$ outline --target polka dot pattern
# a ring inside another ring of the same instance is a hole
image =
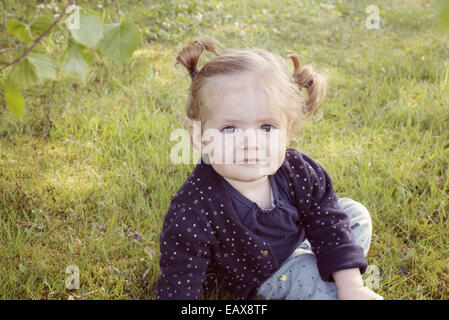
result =
[[[251,232],[241,222],[238,215],[234,210],[230,198],[225,196],[216,173],[211,166],[201,162],[195,168],[173,198],[165,218],[160,238],[160,268],[162,273],[157,284],[156,293],[158,299],[200,299],[204,291],[220,290],[231,293],[235,299],[255,299],[258,287],[278,269],[279,265],[275,254],[267,241]],[[323,168],[304,154],[292,148],[287,148],[285,161],[276,174],[281,174],[287,179],[292,199],[296,206],[300,215],[300,222],[317,258],[321,277],[326,278],[333,265],[341,264],[341,246],[345,249],[344,259],[348,255],[358,255],[346,213],[338,205],[337,198],[333,191],[332,182]]]

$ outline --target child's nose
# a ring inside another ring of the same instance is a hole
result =
[[[246,129],[244,133],[242,138],[240,148],[247,150],[256,149],[260,148],[259,147],[259,143],[257,135],[257,131],[256,131],[252,129]]]

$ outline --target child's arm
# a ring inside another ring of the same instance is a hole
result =
[[[211,257],[210,249],[211,229],[187,206],[173,202],[172,203],[165,218],[162,232],[160,238],[160,268],[162,273],[157,284],[157,299],[201,299],[202,293],[202,286]]]
[[[317,263],[321,278],[326,281],[334,281],[333,273],[343,270],[358,268],[362,274],[367,269],[367,264],[362,248],[355,243],[348,216],[338,204],[338,199],[333,190],[333,185],[329,176],[321,166],[306,155],[301,153],[294,149],[290,149],[289,162],[294,171],[292,177],[297,190],[295,190],[296,200],[303,225],[308,239],[317,258]]]
[[[362,248],[355,243],[350,224],[349,218],[345,212],[340,208],[337,202],[337,198],[333,190],[331,179],[323,168],[318,164],[306,156],[302,156],[309,166],[309,178],[312,185],[311,192],[311,203],[309,212],[303,215],[303,219],[306,224],[306,233],[308,238],[312,245],[312,249],[317,254],[318,266],[322,278],[327,281],[335,281],[338,291],[338,295],[339,299],[348,299],[352,300],[361,299],[377,299],[382,298],[365,287],[361,274],[366,270],[367,265]]]

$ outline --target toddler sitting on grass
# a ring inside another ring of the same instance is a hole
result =
[[[310,67],[301,65],[296,55],[289,56],[295,66],[293,75],[289,74],[277,55],[262,49],[228,50],[220,55],[214,40],[196,40],[184,47],[177,57],[177,62],[186,68],[192,79],[187,105],[187,117],[192,120],[191,132],[194,144],[202,153],[200,160],[172,200],[164,221],[160,239],[160,268],[162,273],[157,284],[157,299],[202,299],[204,292],[217,291],[229,293],[236,299],[253,299],[259,296],[269,299],[382,299],[365,286],[361,276],[367,268],[365,257],[369,248],[371,235],[371,221],[369,213],[363,205],[349,198],[340,198],[334,193],[332,182],[324,169],[304,153],[287,146],[289,139],[304,119],[315,112],[325,96],[326,79]],[[197,64],[204,49],[216,55],[198,71]],[[200,130],[193,130],[193,125],[200,123]]]

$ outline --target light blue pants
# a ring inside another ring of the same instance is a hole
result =
[[[279,270],[263,283],[258,290],[258,295],[267,299],[280,300],[278,299],[295,300],[321,300],[338,299],[337,290],[335,283],[322,280],[319,274],[316,257],[312,251],[310,244],[306,239],[288,259],[284,261]],[[372,224],[369,212],[363,205],[349,198],[341,198],[337,201],[340,206],[348,215],[350,219],[350,226],[353,232],[355,238],[355,242],[362,247],[366,256],[369,249],[372,231]],[[284,275],[286,275],[285,282],[278,279]]]

